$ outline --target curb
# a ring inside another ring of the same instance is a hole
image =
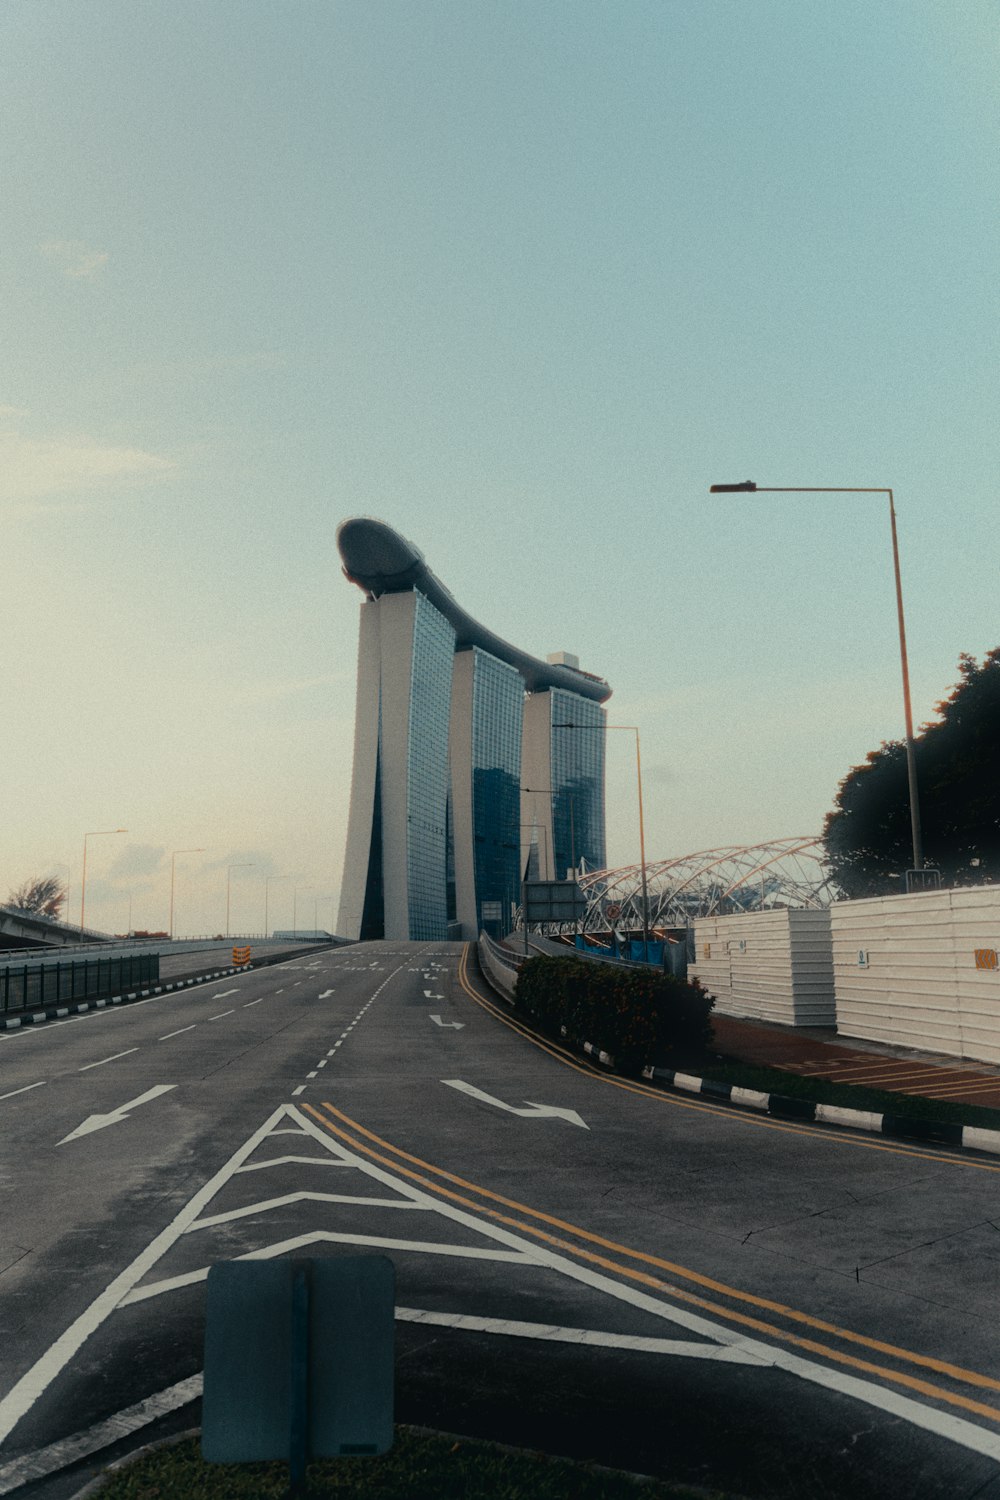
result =
[[[214,981],[221,978],[290,961],[299,957],[308,957],[330,945],[322,945],[299,954],[283,952],[278,954],[260,956],[247,965],[227,967],[197,976],[181,978],[174,981],[112,997],[101,998],[71,1006],[49,1007],[39,1011],[24,1013],[14,1018],[0,1022],[0,1030],[10,1030],[68,1016],[139,1000],[163,993],[179,991],[191,986]]]
[[[642,1077],[663,1086],[764,1112],[775,1117],[802,1122],[824,1123],[876,1133],[892,1138],[974,1149],[1000,1155],[1000,1131],[946,1122],[931,1121],[912,1116],[904,1116],[864,1111],[758,1091],[662,1068],[648,1066],[642,1069]],[[585,1045],[585,1050],[596,1050]]]
[[[889,1138],[969,1149],[1000,1155],[1000,1130],[866,1111],[762,1092],[647,1064],[641,1071],[642,1078],[664,1087],[763,1112],[778,1118],[806,1123],[819,1123],[877,1133]],[[523,1024],[537,1030],[516,1008],[512,998],[504,993],[494,981],[486,965],[479,961],[479,970],[486,982]],[[581,1050],[612,1070],[617,1070],[614,1058],[594,1044],[584,1041]],[[561,1036],[568,1041],[565,1027],[560,1027]]]
[[[72,1015],[76,1015],[183,989],[193,985],[209,982],[238,973],[248,972],[254,965],[225,968],[211,973],[177,980],[172,982],[116,996],[97,999],[72,1006],[51,1007],[4,1020],[0,1029],[10,1030]]]
[[[126,1454],[101,1468],[101,1472],[71,1496],[69,1500],[87,1500],[106,1488],[108,1482],[116,1472],[163,1448],[171,1446],[201,1434],[201,1428],[193,1428],[166,1438],[152,1441]]]

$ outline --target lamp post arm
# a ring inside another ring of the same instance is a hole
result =
[[[818,493],[883,494],[888,497],[889,503],[897,614],[904,702],[905,739],[912,842],[913,867],[917,872],[924,867],[910,689],[895,510],[893,492],[889,487],[799,486],[788,487],[760,486],[750,480],[737,484],[723,484],[710,486],[710,493]]]

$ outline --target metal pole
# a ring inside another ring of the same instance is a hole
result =
[[[753,480],[736,484],[722,484],[710,486],[710,493],[843,493],[886,494],[889,500],[897,611],[903,684],[905,735],[910,806],[913,868],[920,871],[924,868],[914,739],[913,734],[909,679],[893,491],[887,487],[833,487],[829,486],[797,487],[758,486]]]
[[[174,923],[174,903],[175,869],[176,851],[172,853],[171,866],[170,902],[169,915],[169,935],[171,940],[173,939]]]
[[[85,898],[86,876],[87,852],[87,840],[90,834],[85,834],[84,838],[83,853],[83,862],[81,892],[81,912],[80,925],[81,937],[84,931],[85,917]]]
[[[911,822],[911,832],[913,855],[913,869],[920,870],[924,868],[917,782],[916,763],[906,643],[896,522],[892,490],[888,489],[894,569],[904,702],[907,768]]]
[[[643,927],[644,961],[648,962],[649,931],[648,926],[648,894],[645,850],[640,745],[639,730],[635,727],[640,844],[641,878],[643,909]]]

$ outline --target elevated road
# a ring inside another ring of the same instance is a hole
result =
[[[64,1500],[112,1453],[197,1423],[205,1272],[213,1262],[242,1255],[388,1253],[397,1267],[397,1418],[771,1499],[1000,1498],[1000,1358],[995,1327],[998,1162],[750,1115],[610,1076],[528,1035],[486,986],[462,944],[371,943],[302,958],[190,991],[0,1039],[0,1161],[5,1189],[0,1287],[0,1493]]]

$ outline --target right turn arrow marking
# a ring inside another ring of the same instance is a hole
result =
[[[513,1106],[461,1080],[440,1080],[445,1084],[483,1102],[488,1103],[504,1111],[526,1118],[559,1117],[584,1129],[590,1129],[579,1115],[571,1109],[532,1103],[526,1103],[526,1107]]]

